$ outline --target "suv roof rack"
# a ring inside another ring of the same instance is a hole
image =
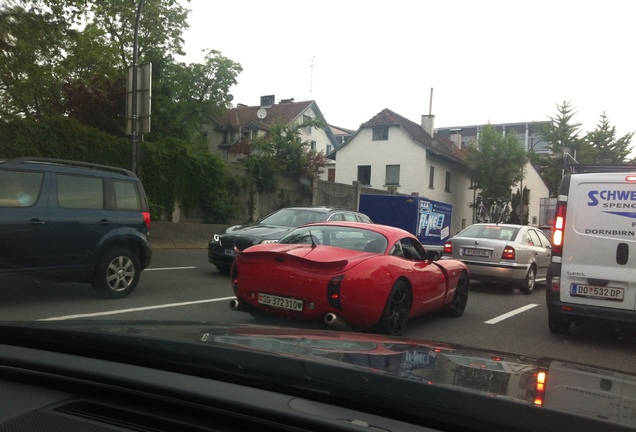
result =
[[[80,167],[113,172],[123,174],[132,177],[136,177],[135,173],[124,168],[73,160],[39,157],[21,157],[2,161],[0,163],[7,165],[32,164],[48,164],[55,165]]]

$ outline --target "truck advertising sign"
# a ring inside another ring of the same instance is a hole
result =
[[[360,197],[360,211],[366,214],[376,223],[402,228],[416,236],[424,246],[430,246],[443,247],[444,243],[450,236],[452,205],[450,204],[414,196],[379,195],[363,194]]]

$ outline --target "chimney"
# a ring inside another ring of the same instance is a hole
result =
[[[275,102],[275,95],[264,95],[266,96],[261,96],[260,107],[263,108],[269,108],[273,106]]]
[[[454,129],[450,129],[450,139],[454,144],[456,146],[459,148],[463,147],[462,146],[462,129],[460,128],[452,128]]]
[[[429,115],[421,115],[421,125],[424,131],[426,131],[432,138],[434,135],[434,116],[432,113],[433,88],[432,87],[430,92],[429,107]]]
[[[432,138],[434,134],[434,118],[435,116],[431,114],[427,114],[429,115],[422,115],[421,118],[421,125],[425,132],[426,131]]]

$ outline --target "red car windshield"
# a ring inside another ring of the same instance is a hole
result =
[[[322,225],[317,225],[299,228],[291,232],[281,239],[278,243],[297,244],[318,244],[331,246],[360,251],[382,253],[387,249],[388,241],[384,236],[371,230],[349,227]]]

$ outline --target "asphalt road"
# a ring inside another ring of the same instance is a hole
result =
[[[168,249],[155,251],[151,267],[144,271],[137,289],[127,298],[114,300],[103,298],[87,284],[27,281],[0,285],[0,320],[6,321],[103,319],[125,320],[215,321],[219,322],[256,323],[309,328],[326,328],[320,323],[306,323],[270,318],[254,318],[246,313],[230,311],[228,304],[233,295],[228,275],[219,273],[206,259],[206,251],[202,249]],[[478,283],[472,283],[465,315],[459,318],[448,318],[441,314],[433,314],[410,321],[404,336],[460,344],[465,346],[506,351],[536,357],[550,357],[579,362],[636,373],[636,328],[620,328],[594,323],[573,327],[567,336],[554,336],[548,331],[544,287],[539,285],[533,294],[525,296],[517,289]]]

